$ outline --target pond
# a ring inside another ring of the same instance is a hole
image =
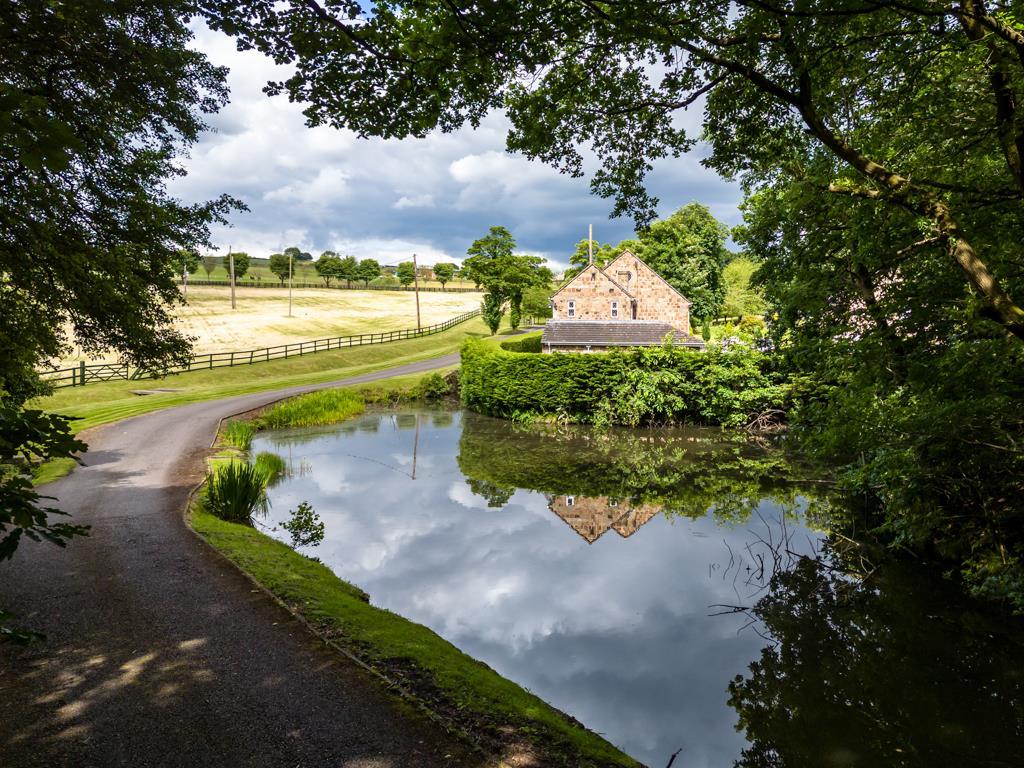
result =
[[[830,507],[776,455],[727,441],[712,430],[618,430],[603,434],[580,428],[539,432],[467,412],[410,410],[368,413],[339,426],[259,433],[252,453],[270,450],[286,458],[291,474],[270,490],[273,522],[307,499],[325,522],[326,539],[313,553],[343,578],[367,590],[373,603],[426,625],[463,650],[573,716],[643,763],[661,768],[679,751],[674,768],[713,766],[921,766],[1020,765],[1024,751],[1024,643],[1015,629],[961,598],[942,580],[901,564],[875,562],[855,545],[825,533]]]

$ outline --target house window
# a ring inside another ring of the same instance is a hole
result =
[[[612,508],[617,508],[619,504],[619,503],[618,499],[610,498],[608,501],[608,506]]]
[[[567,496],[565,497],[566,501],[566,507],[570,507],[574,506],[575,502],[575,497],[573,496]]]
[[[569,300],[567,303],[567,316],[571,318],[575,316],[575,301]]]
[[[619,305],[617,301],[611,301],[611,318],[619,318]]]

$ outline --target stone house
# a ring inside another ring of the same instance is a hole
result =
[[[676,345],[704,349],[704,342],[690,333],[690,301],[632,252],[625,250],[604,268],[590,264],[551,297],[552,316],[542,336],[542,351],[547,352],[580,352],[601,351],[612,347],[657,346],[670,334]]]

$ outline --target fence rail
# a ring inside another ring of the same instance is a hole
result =
[[[350,286],[346,284],[333,284],[327,287],[321,282],[300,282],[296,281],[292,284],[294,288],[312,288],[336,290],[367,290],[412,292],[417,289],[413,286],[394,286],[354,284]],[[283,286],[278,280],[256,280],[236,279],[236,288],[274,288],[279,289],[288,287],[286,282]],[[454,286],[445,288],[420,286],[419,292],[464,293],[478,293],[480,289],[470,287]],[[187,286],[208,287],[230,286],[230,282],[227,278],[222,280],[212,279],[195,279],[189,278]]]
[[[194,356],[185,364],[154,370],[131,367],[125,364],[109,363],[89,363],[83,361],[72,367],[40,372],[42,378],[56,388],[84,385],[93,382],[115,380],[135,380],[157,378],[184,372],[246,365],[333,350],[398,341],[437,334],[480,315],[480,310],[476,309],[445,321],[417,329],[407,329],[320,339],[240,351],[214,352]]]

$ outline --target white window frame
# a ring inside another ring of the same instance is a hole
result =
[[[575,505],[575,496],[567,495],[565,498],[567,507],[571,507]]]
[[[610,305],[611,315],[611,319],[617,319],[619,316],[619,301],[611,301]]]
[[[571,318],[575,316],[576,309],[574,300],[567,300],[567,317]]]

